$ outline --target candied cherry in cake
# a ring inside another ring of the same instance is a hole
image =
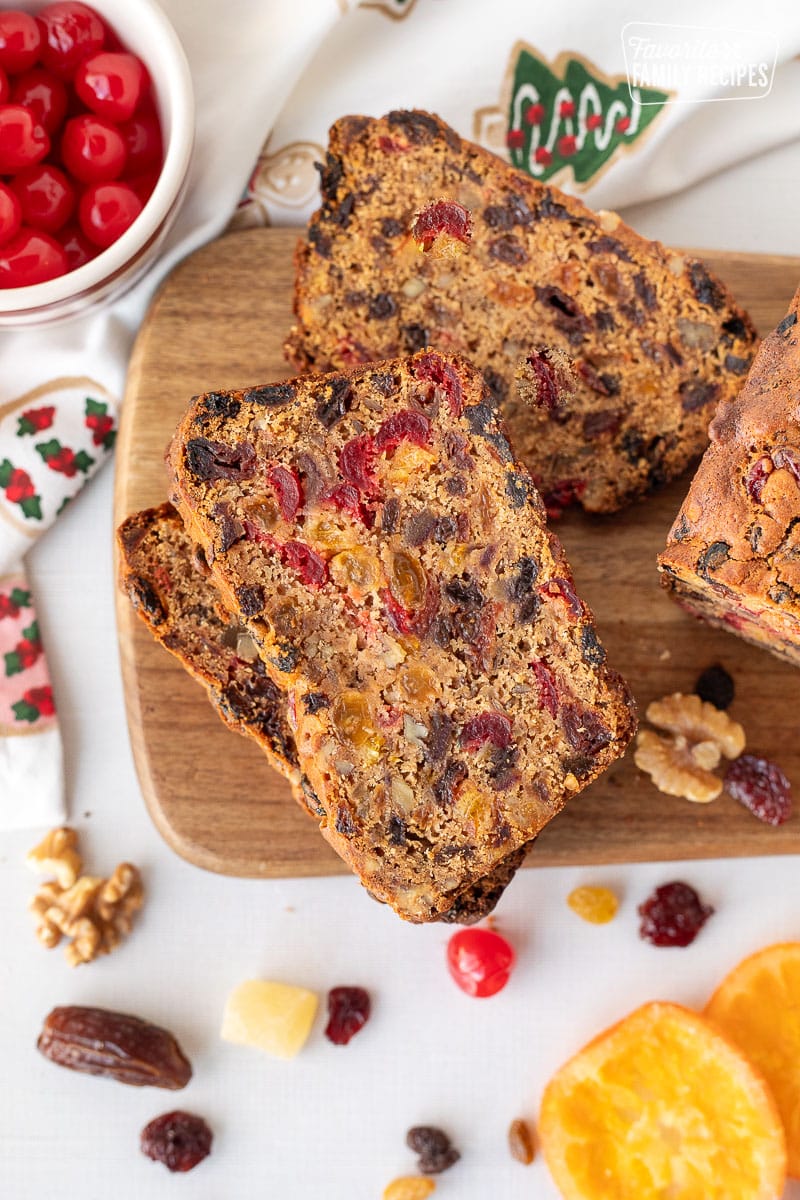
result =
[[[450,938],[447,949],[448,968],[451,976],[460,989],[470,996],[481,998],[492,996],[501,990],[507,983],[515,962],[515,954],[513,948],[507,940],[495,932],[485,928],[462,929]]]

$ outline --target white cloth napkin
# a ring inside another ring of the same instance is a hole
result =
[[[27,544],[57,516],[50,489],[55,479],[74,493],[103,460],[91,429],[90,465],[64,475],[62,448],[79,449],[54,427],[19,436],[15,424],[26,408],[52,405],[76,428],[86,419],[86,399],[105,404],[114,420],[131,344],[156,284],[181,256],[223,231],[234,213],[234,225],[303,222],[319,202],[314,162],[324,158],[327,127],[347,111],[376,115],[401,106],[435,110],[460,132],[599,207],[614,208],[677,191],[708,175],[800,135],[800,31],[795,0],[774,0],[755,20],[748,0],[698,6],[695,0],[674,0],[665,26],[659,0],[639,0],[633,28],[628,0],[613,0],[599,7],[588,0],[566,0],[546,8],[515,0],[487,8],[483,0],[301,0],[161,0],[187,51],[197,100],[197,142],[186,199],[161,259],[130,294],[103,310],[49,329],[0,333],[0,489],[5,495],[0,537],[0,646],[0,653],[29,664],[0,683],[21,685],[42,703],[18,708],[6,685],[0,707],[0,829],[63,821],[60,748],[40,641],[30,635],[33,618],[22,559]],[[43,503],[42,519],[22,512],[23,477],[4,485],[3,462],[30,472]]]

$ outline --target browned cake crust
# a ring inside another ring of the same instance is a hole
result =
[[[630,696],[622,680],[608,668],[589,613],[578,597],[561,546],[547,531],[541,501],[525,469],[516,462],[481,375],[464,360],[427,351],[408,359],[354,368],[348,372],[196,398],[178,429],[169,457],[177,502],[188,529],[203,547],[226,605],[248,625],[272,677],[286,687],[300,763],[320,801],[322,832],[373,893],[410,920],[428,920],[452,907],[460,889],[483,877],[532,839],[557,811],[622,753],[635,727]]]
[[[735,401],[720,408],[709,430],[711,440],[659,560],[663,584],[688,611],[800,666],[800,290],[785,317],[761,345],[743,389]]]
[[[289,779],[295,799],[312,816],[319,816],[319,804],[306,778],[299,773],[294,739],[286,721],[286,693],[265,677],[263,665],[255,654],[252,640],[243,625],[226,615],[211,581],[205,559],[186,533],[179,515],[170,503],[129,516],[118,531],[121,585],[148,629],[205,688],[213,705],[229,727],[256,740],[265,752],[271,765]],[[527,846],[505,858],[491,874],[462,890],[442,920],[472,925],[490,914],[525,857]]]
[[[418,111],[398,111],[377,120],[353,115],[334,124],[321,183],[323,201],[296,253],[295,326],[287,343],[287,355],[298,369],[319,371],[410,353],[427,345],[470,356],[501,403],[516,451],[531,470],[552,514],[576,500],[590,511],[611,512],[680,474],[705,447],[707,426],[716,406],[733,399],[748,368],[757,337],[749,318],[702,263],[638,236],[613,213],[594,214],[581,202],[535,180],[460,137],[437,117]],[[546,385],[536,402],[518,396],[513,382],[518,363],[544,344],[565,351],[575,360],[578,376],[574,394],[560,397]],[[430,229],[447,222],[449,204],[455,234],[434,237]],[[416,213],[425,215],[427,237]]]

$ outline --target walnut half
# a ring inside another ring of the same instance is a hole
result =
[[[723,787],[721,779],[711,772],[719,765],[722,755],[732,760],[741,754],[745,746],[744,728],[723,712],[694,694],[676,693],[649,704],[646,715],[652,724],[672,735],[664,738],[650,730],[642,730],[638,733],[634,760],[638,768],[649,774],[657,788],[665,794],[682,797],[696,803],[707,803],[719,796]]]

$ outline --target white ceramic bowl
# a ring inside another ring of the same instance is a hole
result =
[[[75,316],[109,299],[118,297],[139,278],[152,260],[176,214],[186,181],[194,137],[194,104],[191,78],[185,55],[173,27],[155,0],[84,0],[112,26],[125,46],[140,57],[150,72],[163,132],[165,158],[158,182],[140,215],[118,240],[85,265],[52,280],[25,287],[0,290],[0,327],[41,325]],[[34,13],[44,7],[48,0],[18,0],[18,7]]]

